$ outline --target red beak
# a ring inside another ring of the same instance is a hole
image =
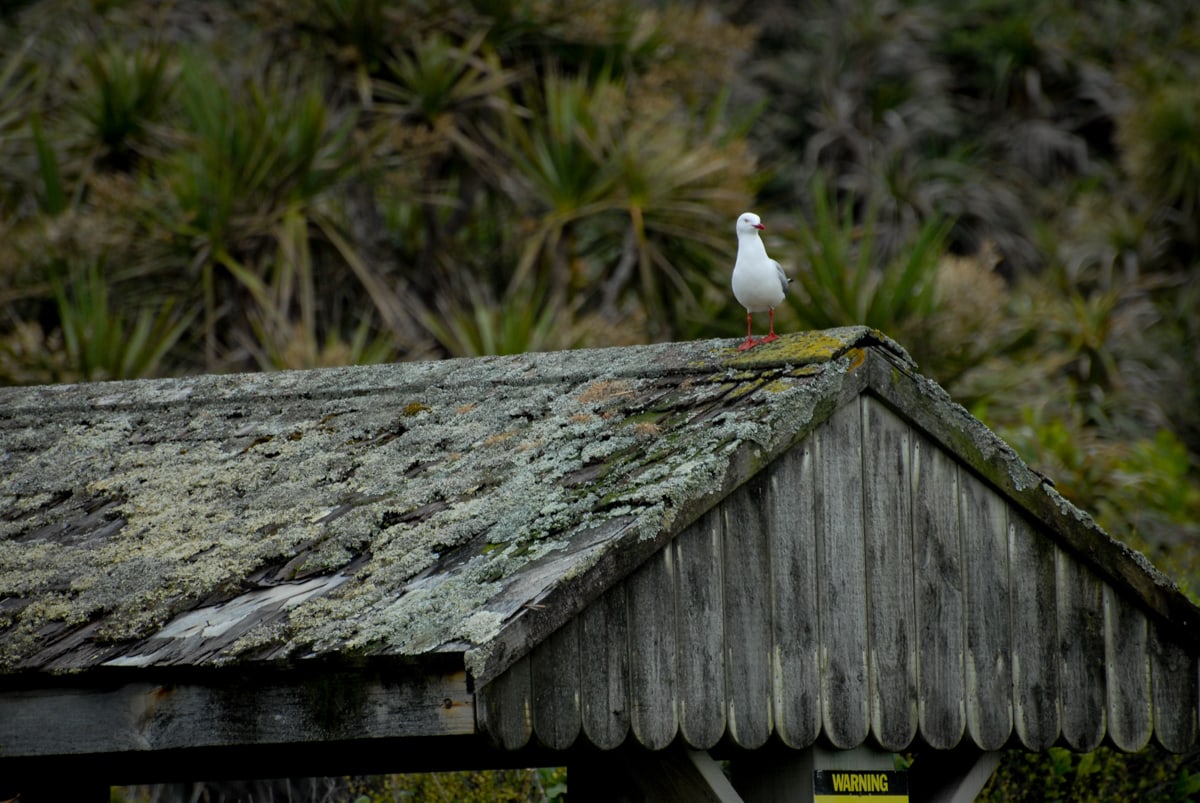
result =
[[[765,225],[761,224],[756,224],[755,223],[754,228],[761,230],[765,230]]]

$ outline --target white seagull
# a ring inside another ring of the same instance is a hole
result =
[[[774,308],[784,299],[790,279],[785,275],[779,263],[768,256],[758,231],[765,229],[758,215],[746,211],[739,217],[736,224],[738,239],[738,249],[732,277],[732,288],[736,299],[747,311],[747,338],[738,348],[742,350],[778,339],[773,327]],[[757,339],[752,336],[752,312],[769,312],[770,328],[767,336]]]

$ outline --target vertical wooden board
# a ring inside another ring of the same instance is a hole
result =
[[[664,548],[654,555],[628,578],[627,596],[629,620],[631,730],[641,745],[652,750],[662,749],[671,743],[677,733],[677,681],[674,579],[674,565],[672,549]]]
[[[1101,710],[1106,712],[1108,736],[1122,750],[1137,751],[1148,745],[1154,727],[1155,713],[1153,705],[1149,630],[1147,619],[1140,609],[1124,600],[1112,587],[1102,583],[1104,673],[1106,694],[1101,701]]]
[[[754,749],[765,743],[772,730],[771,693],[771,618],[769,538],[768,481],[765,474],[760,473],[726,499],[722,506],[724,513],[724,574],[726,667],[728,680],[728,728],[731,740],[741,748]]]
[[[1075,750],[1087,752],[1098,748],[1105,733],[1105,618],[1102,582],[1074,557],[1060,550],[1056,550],[1056,586],[1062,735],[1068,746]]]
[[[478,695],[480,726],[497,745],[506,750],[520,749],[528,743],[532,734],[530,657],[524,656],[493,681],[482,688]]]
[[[1182,753],[1194,748],[1197,738],[1197,711],[1198,707],[1197,684],[1197,657],[1194,651],[1198,645],[1191,643],[1186,650],[1178,635],[1167,634],[1159,623],[1150,626],[1150,647],[1152,687],[1152,697],[1154,708],[1154,738],[1162,748],[1172,753]]]
[[[879,402],[867,396],[860,397],[862,410],[865,542],[868,600],[869,681],[872,731],[880,747],[898,751],[907,748],[917,731],[916,645],[912,539],[912,483],[910,434],[908,425]]]
[[[679,665],[679,726],[681,735],[691,748],[706,750],[715,745],[724,733],[726,724],[725,710],[727,697],[724,656],[724,635],[722,577],[722,515],[719,507],[711,510],[672,542],[677,567],[676,612]]]
[[[968,730],[979,749],[999,750],[1008,739],[1012,731],[1011,609],[1006,502],[965,468],[959,467],[960,518],[964,535],[967,575],[966,623],[967,627],[967,718]]]
[[[820,733],[820,679],[818,663],[818,627],[816,593],[813,453],[811,439],[807,439],[774,462],[769,470],[769,493],[772,612],[772,690],[776,730],[785,745],[797,749],[809,747]]]
[[[958,511],[958,481],[956,464],[949,456],[929,440],[914,431],[912,435],[912,460],[915,483],[913,508],[914,590],[917,642],[918,721],[922,737],[934,750],[948,750],[958,745],[965,731],[965,570]]]
[[[1012,656],[1014,722],[1019,739],[1030,751],[1042,751],[1054,744],[1060,735],[1059,648],[1056,597],[1056,547],[1048,535],[1038,532],[1033,524],[1013,510],[1009,510],[1008,528],[1012,597]]]
[[[817,539],[817,579],[821,659],[821,696],[823,727],[831,743],[841,750],[859,746],[869,733],[867,666],[867,611],[863,517],[863,494],[861,421],[858,403],[850,403],[838,409],[829,420],[812,434],[816,470],[815,503]]]
[[[577,619],[571,619],[537,646],[531,656],[532,711],[533,730],[539,742],[552,749],[562,750],[571,746],[579,735],[581,724],[580,701],[580,655]]]
[[[589,741],[597,747],[605,750],[617,748],[628,735],[630,721],[628,628],[625,583],[611,589],[591,604],[580,616],[580,684],[582,729]]]

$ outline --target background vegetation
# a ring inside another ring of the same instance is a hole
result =
[[[1200,599],[1200,46],[1200,10],[1186,0],[856,0],[660,2],[568,0],[200,0],[30,0],[0,3],[0,383],[37,383],[283,368],[738,335],[742,317],[727,288],[736,214],[753,207],[767,222],[770,249],[797,279],[780,330],[868,322],[900,340],[923,367],[1108,529],[1146,553]],[[1012,755],[988,791],[992,800],[1185,799],[1196,794],[1199,756]]]

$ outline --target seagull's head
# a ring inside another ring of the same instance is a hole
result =
[[[736,230],[738,235],[749,234],[756,234],[758,231],[766,228],[762,223],[759,216],[753,213],[745,212],[737,219]]]

